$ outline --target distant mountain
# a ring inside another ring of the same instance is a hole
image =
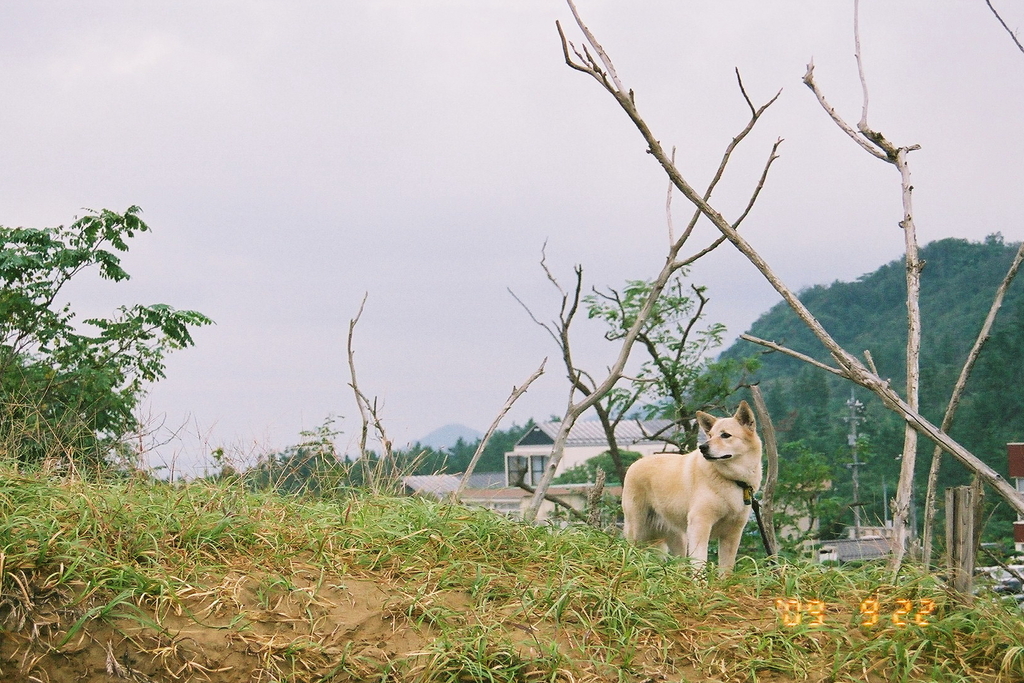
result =
[[[450,424],[439,428],[416,440],[420,445],[429,447],[436,450],[454,447],[460,438],[467,443],[474,443],[483,437],[482,433],[461,424]]]

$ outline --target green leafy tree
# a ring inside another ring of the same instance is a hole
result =
[[[678,271],[655,302],[649,317],[637,336],[637,344],[646,352],[646,359],[626,388],[619,388],[609,393],[601,406],[612,428],[638,406],[641,414],[649,418],[662,417],[671,419],[684,427],[680,447],[694,447],[697,428],[684,429],[697,410],[720,409],[737,387],[738,379],[757,368],[756,356],[743,359],[733,358],[718,362],[710,360],[709,353],[721,345],[726,329],[720,322],[702,326],[707,303],[706,288],[683,283],[684,271]],[[589,318],[603,320],[608,327],[604,337],[611,341],[623,339],[635,322],[651,291],[652,283],[644,280],[629,281],[621,292],[611,289],[605,292],[596,291],[584,298]],[[617,456],[613,446],[612,458]]]
[[[777,528],[781,530],[780,538],[784,550],[797,553],[805,541],[819,539],[823,533],[842,512],[842,505],[830,494],[831,483],[834,478],[833,468],[826,456],[815,451],[802,441],[786,443],[780,450],[779,476],[774,499],[774,517]]]
[[[150,229],[139,217],[140,208],[132,206],[121,215],[107,210],[92,212],[67,226],[38,229],[0,227],[0,426],[0,447],[30,463],[58,451],[98,462],[107,461],[125,435],[139,427],[134,411],[142,397],[144,384],[164,377],[164,358],[170,350],[194,345],[189,328],[211,324],[211,320],[197,311],[176,310],[164,304],[121,306],[111,318],[91,318],[78,325],[70,303],[61,303],[62,290],[74,277],[95,268],[101,277],[117,282],[129,279],[116,253],[128,251],[128,240]]]

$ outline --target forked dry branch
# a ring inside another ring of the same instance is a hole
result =
[[[634,344],[651,314],[653,307],[674,274],[724,243],[726,236],[719,237],[689,256],[680,256],[680,252],[690,237],[709,199],[721,179],[735,149],[744,140],[767,109],[778,98],[778,94],[760,107],[755,107],[747,95],[737,72],[741,92],[752,114],[746,125],[727,146],[715,175],[702,195],[698,195],[688,184],[684,193],[697,207],[686,229],[669,247],[663,267],[652,282],[650,292],[632,325],[623,337],[618,355],[602,381],[594,383],[589,392],[578,401],[574,398],[579,388],[576,381],[580,376],[568,353],[565,358],[570,377],[569,401],[555,438],[551,457],[524,518],[529,522],[535,518],[563,455],[569,432],[579,417],[608,394],[622,377]],[[658,149],[659,160],[666,169],[674,167],[637,112],[633,99],[633,93],[623,87],[609,57],[580,18],[575,6],[570,0],[569,6],[590,47],[584,45],[581,52],[566,38],[560,24],[556,22],[566,62],[570,67],[592,76],[618,101],[645,135]],[[739,217],[728,228],[735,233],[754,205],[766,181],[769,170],[775,159],[780,140],[774,145],[756,185]],[[563,319],[570,320],[575,311],[567,294],[563,293]],[[679,177],[677,172],[669,175],[675,187],[680,189]],[[577,290],[581,287],[578,273]],[[560,343],[564,351],[569,347]]]
[[[562,29],[558,27],[566,60],[569,66],[594,78],[611,94],[644,138],[649,152],[660,164],[675,188],[704,216],[750,261],[781,296],[825,348],[837,365],[833,366],[815,362],[817,366],[844,377],[876,394],[888,408],[899,414],[911,428],[924,435],[950,454],[992,487],[1018,512],[1024,513],[1024,498],[999,474],[921,415],[916,406],[916,400],[905,400],[882,378],[839,344],[737,229],[737,224],[729,221],[709,203],[709,197],[698,193],[682,175],[637,109],[633,92],[625,87],[616,73],[609,57],[580,19],[573,0],[566,0],[588,42],[600,58],[600,64],[585,46],[580,51],[568,42]],[[866,125],[866,101],[861,130],[855,131],[847,125],[843,129],[855,139],[867,138],[861,146],[873,147],[872,154],[898,166],[905,189],[904,221],[911,220],[909,171],[906,166],[906,154],[916,147],[896,148]],[[679,263],[676,254],[679,242],[674,244],[665,268]],[[808,361],[806,356],[773,343],[772,348]],[[551,473],[565,439],[556,446],[547,475]],[[620,358],[626,357],[636,333],[626,338]],[[921,268],[915,254],[910,254],[908,262],[914,271]],[[762,173],[762,180],[750,201],[755,200],[766,175]],[[777,142],[770,156],[765,172],[775,157]],[[652,297],[660,296],[661,288],[654,288]],[[757,119],[762,109],[754,110],[753,121]],[[825,106],[834,118],[838,118],[831,107]],[[909,239],[911,231],[904,227]]]
[[[540,365],[522,385],[515,387],[501,410],[479,443],[456,490],[452,494],[453,501],[458,502],[472,475],[478,462],[486,447],[501,421],[520,397],[525,394],[531,384],[543,374],[547,359],[546,357]]]
[[[907,327],[908,331],[906,350],[906,384],[905,395],[908,406],[916,412],[919,408],[921,325],[920,304],[920,277],[925,263],[920,259],[913,214],[912,197],[913,189],[907,157],[908,152],[919,149],[920,145],[896,146],[881,133],[871,128],[868,123],[869,93],[863,65],[859,26],[859,0],[854,0],[854,29],[855,55],[863,98],[861,118],[855,131],[828,103],[815,81],[813,63],[809,64],[803,81],[813,92],[824,109],[838,126],[860,146],[877,158],[895,166],[900,174],[903,217],[899,224],[904,233],[905,253]],[[891,564],[894,569],[899,569],[906,549],[917,449],[917,430],[908,422],[905,427],[900,476],[893,511],[893,530]]]
[[[377,464],[373,469],[373,475],[383,477],[386,482],[372,482],[376,488],[383,483],[387,486],[395,486],[398,475],[398,467],[394,456],[392,442],[387,433],[379,413],[377,399],[370,400],[359,388],[356,377],[353,340],[355,328],[364,311],[367,295],[364,296],[357,314],[350,322],[347,343],[347,353],[351,380],[349,385],[353,390],[361,418],[359,453],[365,468],[371,459],[370,453],[367,449],[367,440],[371,424],[383,449]]]

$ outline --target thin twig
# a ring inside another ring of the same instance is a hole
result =
[[[354,358],[353,340],[355,328],[362,314],[369,293],[364,293],[357,315],[350,320],[347,347],[347,352],[351,379],[350,386],[354,392],[361,419],[361,426],[359,446],[360,457],[367,457],[366,444],[369,428],[369,420],[357,382]]]
[[[858,127],[862,131],[867,128],[869,95],[863,65],[860,43],[859,18],[859,0],[854,0],[854,25],[855,55],[862,92],[863,103],[862,106],[862,115]]]
[[[666,209],[666,215],[669,238],[669,242],[670,248],[675,242],[673,220],[671,208],[674,190],[674,186],[670,181],[668,185],[665,211]],[[673,145],[671,156],[672,163],[675,164],[676,149]]]
[[[1011,38],[1021,52],[1024,53],[1024,47],[1017,37],[1016,32],[1012,31],[1005,22],[1000,15],[995,9],[989,0],[985,0],[989,8],[1003,27],[1009,34]]]
[[[543,374],[547,358],[545,358],[535,372],[519,387],[515,387],[501,410],[480,442],[457,488],[452,494],[452,498],[455,502],[459,502],[460,497],[468,482],[485,448],[501,421],[520,397],[525,394],[531,384]]]
[[[848,378],[848,374],[844,370],[830,366],[811,357],[773,342],[769,341],[747,334],[741,334],[739,338],[765,347],[777,352],[785,354],[841,377]]]
[[[589,29],[583,22],[573,1],[574,0],[567,0],[568,4],[576,22],[588,41],[597,53],[615,87],[620,92],[624,91],[622,85],[618,77],[613,64],[603,48]]]

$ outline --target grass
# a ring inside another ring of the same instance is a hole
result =
[[[0,470],[0,665],[4,680],[58,679],[54,672],[76,667],[137,680],[204,679],[218,683],[240,681],[741,681],[1024,681],[1024,621],[1019,611],[983,594],[968,609],[949,597],[935,578],[908,568],[894,583],[881,567],[832,569],[813,565],[770,566],[747,557],[730,577],[720,578],[662,558],[587,527],[550,528],[522,525],[486,511],[416,499],[351,494],[313,498],[254,492],[228,481],[169,484],[144,478],[99,482],[20,473],[10,468]],[[861,624],[877,610],[877,624]]]

